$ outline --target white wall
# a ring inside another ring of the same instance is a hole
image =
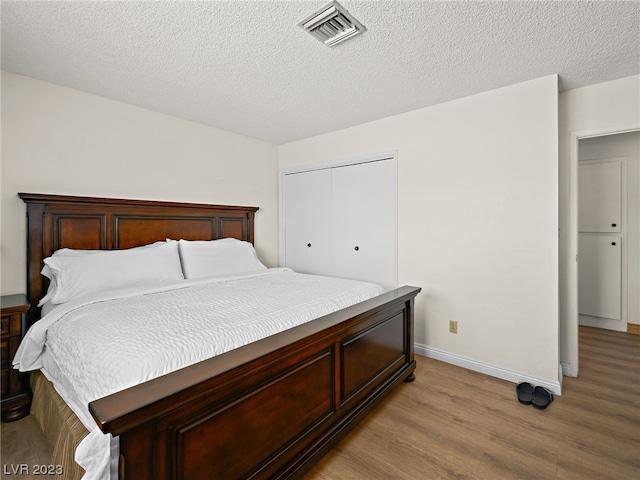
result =
[[[628,323],[640,324],[640,132],[636,131],[614,135],[602,136],[584,139],[579,141],[578,162],[611,158],[626,158],[626,173],[627,213],[622,230],[627,233],[623,237],[622,274],[623,278],[622,285],[628,286],[622,296],[623,314],[626,309],[626,318]],[[585,323],[596,326],[613,325],[626,331],[627,325],[619,326],[620,320],[607,320],[592,318]]]
[[[574,376],[578,374],[577,270],[576,257],[577,251],[577,138],[608,133],[616,133],[640,128],[640,76],[636,75],[616,80],[562,92],[559,97],[559,130],[560,234],[560,342],[561,360],[565,374]]]
[[[2,267],[2,294],[22,293],[26,287],[25,205],[15,194],[23,192],[245,205],[257,206],[255,237],[258,255],[269,267],[277,264],[278,243],[277,146],[264,142],[23,76],[2,72],[2,104],[1,227],[0,244]]]
[[[416,304],[416,338],[425,353],[512,380],[530,378],[555,390],[559,390],[558,317],[558,148],[557,75],[546,77],[296,142],[279,146],[279,168],[334,161],[384,151],[398,150],[399,240],[399,283],[423,287]],[[457,336],[448,332],[448,320],[459,321]]]

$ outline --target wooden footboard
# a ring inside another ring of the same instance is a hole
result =
[[[102,430],[120,437],[120,480],[283,478],[298,478],[352,427],[359,418],[391,387],[412,377],[415,366],[413,347],[413,302],[420,288],[404,287],[230,352],[90,403],[90,410]]]

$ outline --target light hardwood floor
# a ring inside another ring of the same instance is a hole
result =
[[[640,479],[640,336],[580,327],[580,374],[578,378],[565,378],[562,394],[544,412],[519,404],[515,397],[515,384],[419,356],[415,382],[402,385],[310,471],[304,480],[341,480],[450,479],[457,478],[503,480],[527,479]],[[50,451],[29,418],[16,422],[2,425],[2,464],[48,463]],[[2,475],[2,479],[28,478]]]

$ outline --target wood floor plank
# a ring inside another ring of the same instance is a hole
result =
[[[530,446],[523,448],[516,448],[511,444],[504,443],[504,439],[496,439],[486,445],[481,464],[477,470],[475,478],[490,479],[519,479],[544,480],[556,477],[558,448],[549,448],[542,452],[536,450]]]
[[[599,480],[635,480],[640,478],[640,471],[638,467],[601,454],[582,450],[571,445],[560,449],[559,456],[557,479],[568,480],[584,480],[588,479]]]

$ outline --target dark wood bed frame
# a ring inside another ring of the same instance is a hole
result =
[[[120,480],[299,478],[367,413],[385,393],[400,382],[412,380],[415,367],[413,331],[414,299],[421,289],[405,286],[294,328],[92,402],[88,408],[102,431],[120,437]],[[46,279],[40,275],[44,259],[59,248],[96,249],[124,249],[168,238],[198,240],[232,237],[254,242],[253,219],[258,208],[166,202],[80,197],[19,193],[27,205],[28,233],[28,298],[32,306],[27,314],[30,325],[39,319],[38,301],[47,291]]]

